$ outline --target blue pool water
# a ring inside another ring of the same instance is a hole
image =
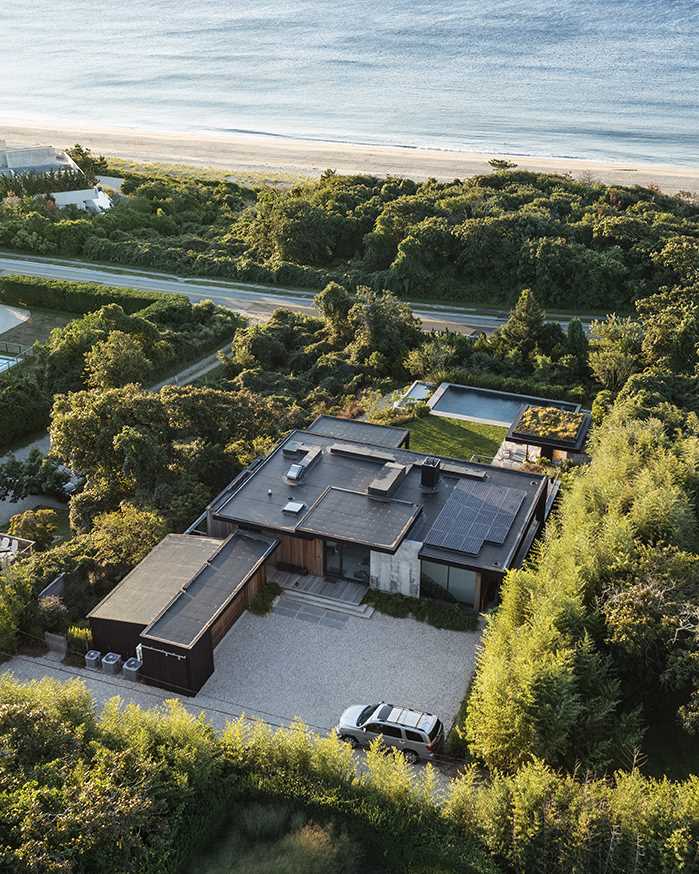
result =
[[[435,402],[430,405],[433,414],[489,423],[508,427],[515,421],[523,407],[529,404],[541,406],[552,406],[564,410],[573,412],[579,410],[579,405],[567,402],[499,392],[467,387],[463,387],[450,384],[437,390]]]
[[[0,373],[8,369],[17,363],[17,359],[13,357],[2,355],[0,355]]]

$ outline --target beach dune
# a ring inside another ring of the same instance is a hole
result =
[[[0,123],[0,138],[13,145],[48,144],[63,148],[78,141],[98,153],[144,163],[153,162],[216,168],[275,179],[294,177],[315,177],[328,168],[341,173],[369,173],[381,176],[399,175],[421,180],[432,177],[442,180],[460,178],[491,171],[487,161],[494,157],[505,158],[528,170],[567,174],[614,184],[656,186],[669,194],[684,191],[699,193],[699,167],[643,163],[625,165],[585,159],[483,154],[461,151],[337,142],[242,133],[220,134],[157,132],[124,128],[94,127],[75,125],[45,125]]]

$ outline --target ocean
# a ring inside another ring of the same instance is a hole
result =
[[[435,0],[295,0],[191,0],[182,3],[171,0],[4,0],[0,5],[0,122],[71,123],[188,132],[249,132],[363,143],[621,161],[696,164],[699,153],[699,2],[695,0]]]

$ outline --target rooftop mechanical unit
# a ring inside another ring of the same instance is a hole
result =
[[[90,669],[99,670],[101,666],[101,652],[96,650],[89,650],[85,655],[85,666]]]
[[[134,681],[139,681],[140,673],[142,666],[142,662],[137,658],[131,657],[125,661],[123,667],[123,674],[125,678]]]
[[[283,512],[289,514],[294,515],[298,515],[305,509],[306,505],[304,502],[292,500],[289,500],[282,509]]]
[[[121,671],[122,665],[122,657],[118,653],[108,652],[102,660],[102,672],[109,674],[117,674]]]
[[[393,462],[387,462],[381,469],[378,475],[369,483],[367,491],[371,497],[379,497],[388,498],[394,493],[407,474],[407,469],[404,465]]]
[[[295,483],[301,480],[307,471],[315,462],[319,460],[322,454],[322,448],[319,446],[309,446],[302,444],[294,444],[297,448],[297,450],[305,453],[300,461],[291,465],[286,474],[286,479],[291,482]]]

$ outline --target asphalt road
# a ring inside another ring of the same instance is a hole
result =
[[[309,313],[315,312],[313,297],[315,293],[243,283],[213,281],[202,278],[179,277],[174,275],[128,268],[109,268],[84,262],[34,257],[19,257],[0,253],[0,273],[18,273],[55,279],[87,281],[124,287],[181,293],[186,295],[193,301],[211,299],[216,303],[233,309],[255,321],[265,321],[279,306]],[[491,333],[507,319],[507,311],[497,309],[458,307],[414,303],[411,307],[427,329],[448,329],[464,332],[475,329]],[[566,328],[570,317],[551,313],[550,318]],[[579,316],[584,323],[592,321],[593,316]]]

